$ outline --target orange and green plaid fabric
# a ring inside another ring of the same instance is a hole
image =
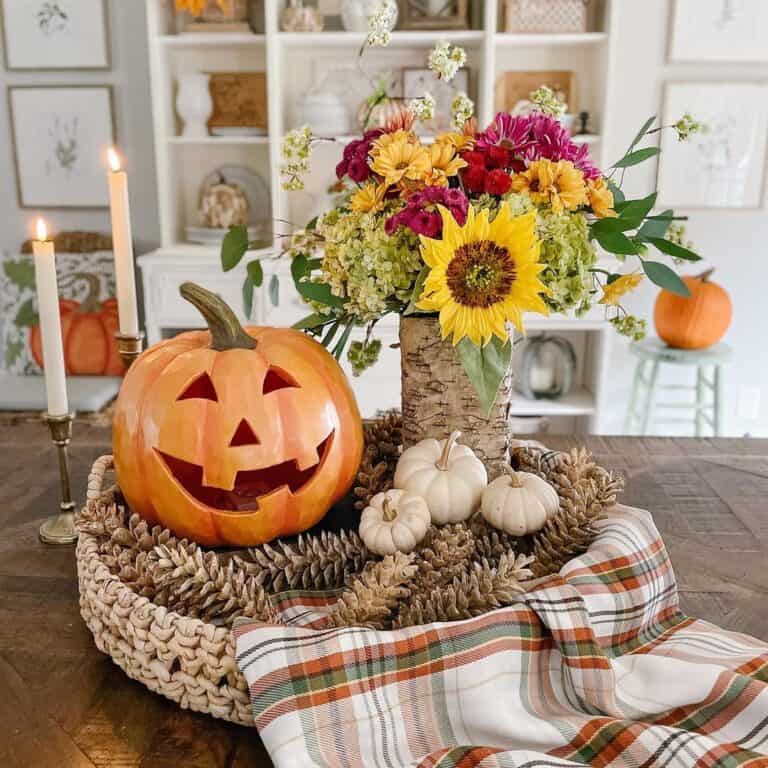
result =
[[[617,505],[588,552],[520,598],[520,603],[470,620],[385,631],[354,627],[328,629],[324,617],[335,593],[286,592],[277,597],[283,626],[243,621],[236,626],[237,661],[248,682],[256,725],[275,765],[287,768],[322,767],[541,768],[589,764],[624,768],[768,766],[768,646],[747,636],[729,632],[681,614],[672,566],[649,513]]]

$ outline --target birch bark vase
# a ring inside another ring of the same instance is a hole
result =
[[[512,391],[511,369],[504,378],[490,415],[486,415],[472,385],[457,358],[451,341],[442,342],[437,317],[400,317],[400,338],[402,389],[403,440],[405,448],[427,437],[445,439],[454,429],[462,432],[461,442],[471,447],[485,463],[508,461],[510,434],[508,421]]]

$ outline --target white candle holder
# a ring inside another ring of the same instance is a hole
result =
[[[77,534],[74,523],[75,502],[71,499],[71,489],[68,452],[68,446],[71,441],[74,413],[59,415],[52,415],[46,412],[43,417],[48,425],[53,443],[57,447],[59,466],[61,493],[60,510],[59,514],[46,520],[39,528],[39,538],[43,543],[57,545],[74,543],[77,539]]]

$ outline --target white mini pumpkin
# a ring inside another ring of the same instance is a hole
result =
[[[369,550],[380,555],[390,555],[399,552],[410,553],[424,537],[430,525],[430,514],[425,500],[413,493],[397,489],[393,489],[373,496],[368,507],[363,510],[359,527],[359,535]]]
[[[461,433],[455,430],[446,440],[426,439],[405,450],[398,462],[394,478],[394,486],[413,492],[425,499],[430,511],[432,522],[438,524],[454,523],[465,520],[476,511],[480,503],[482,493],[488,483],[487,472],[482,462],[469,447],[455,443]]]
[[[556,514],[559,509],[559,496],[551,485],[535,474],[522,472],[515,472],[509,475],[502,475],[490,483],[483,493],[481,505],[481,514],[494,527],[512,535],[520,536],[536,532],[541,529],[549,518]]]

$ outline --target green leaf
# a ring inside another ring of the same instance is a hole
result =
[[[333,350],[333,356],[339,361],[351,334],[354,324],[354,323],[351,319],[345,328],[344,332]]]
[[[637,254],[638,250],[637,246],[625,235],[620,232],[613,233],[597,231],[594,237],[604,250],[610,253],[621,255],[633,255]]]
[[[254,285],[249,275],[245,277],[242,288],[242,293],[245,317],[250,320],[252,315],[253,307]]]
[[[663,263],[653,261],[643,260],[642,264],[645,273],[651,281],[660,287],[678,295],[685,297],[690,297],[690,291],[675,271]]]
[[[600,234],[609,234],[618,233],[633,229],[638,226],[631,221],[625,220],[620,217],[618,218],[606,218],[597,220],[590,225],[592,236],[596,238]]]
[[[628,201],[622,206],[619,218],[623,221],[632,225],[630,228],[635,228],[640,226],[646,217],[655,205],[657,197],[657,193],[655,192],[645,198]]]
[[[659,216],[649,217],[638,231],[637,236],[643,239],[649,239],[653,237],[663,238],[666,234],[671,223],[674,213],[671,209],[662,212]]]
[[[279,304],[279,291],[280,285],[278,276],[274,273],[270,279],[268,288],[268,292],[270,301],[273,306],[277,307]]]
[[[456,347],[458,357],[479,398],[485,413],[489,415],[494,403],[502,380],[508,371],[511,360],[512,346],[510,339],[505,344],[494,335],[491,341],[483,347],[476,346],[468,337],[464,337]]]
[[[333,316],[316,313],[312,313],[293,324],[291,327],[298,330],[309,330],[321,327],[336,320]]]
[[[626,154],[629,154],[637,145],[643,138],[656,120],[656,116],[654,115],[649,118],[645,122],[640,130],[633,140],[628,149]]]
[[[701,257],[694,252],[667,239],[656,237],[646,237],[645,239],[657,248],[661,252],[674,258],[690,261],[700,261]]]
[[[403,313],[404,316],[412,315],[420,310],[415,306],[422,293],[424,284],[431,270],[431,268],[426,264],[419,273],[414,284],[414,287],[408,304]]]
[[[329,285],[322,283],[299,281],[296,285],[297,290],[305,299],[318,302],[326,306],[338,308],[342,307],[345,303],[344,299],[333,294]]]
[[[4,271],[9,280],[22,289],[35,289],[35,278],[34,263],[32,259],[27,258],[14,261],[5,261],[3,265]]]
[[[311,269],[309,268],[307,256],[301,253],[294,257],[291,263],[291,272],[294,282],[297,283],[304,277],[309,276]]]
[[[336,320],[330,327],[321,341],[322,346],[326,348],[330,345],[338,330],[342,321]]]
[[[621,277],[621,275],[617,273],[612,273],[610,274],[609,274],[606,281],[608,285],[609,285],[614,282]]]
[[[609,179],[605,181],[607,181],[607,185],[613,196],[614,200],[614,207],[620,205],[625,202],[625,196],[620,187],[613,182],[613,181]]]
[[[264,277],[262,265],[259,260],[253,260],[247,264],[247,272],[248,276],[255,287],[261,287]]]
[[[309,232],[313,232],[316,228],[319,216],[316,216],[310,220],[305,227],[305,231]]]
[[[656,156],[660,153],[660,149],[657,147],[646,147],[627,154],[612,167],[617,168],[625,168],[637,165],[652,157]]]
[[[235,268],[240,262],[247,251],[249,246],[248,233],[247,227],[243,226],[239,226],[230,228],[225,237],[222,243],[221,252],[221,259],[222,267],[225,272]]]
[[[34,306],[34,302],[32,298],[28,298],[18,309],[14,322],[17,327],[32,327],[39,324],[39,318]]]

